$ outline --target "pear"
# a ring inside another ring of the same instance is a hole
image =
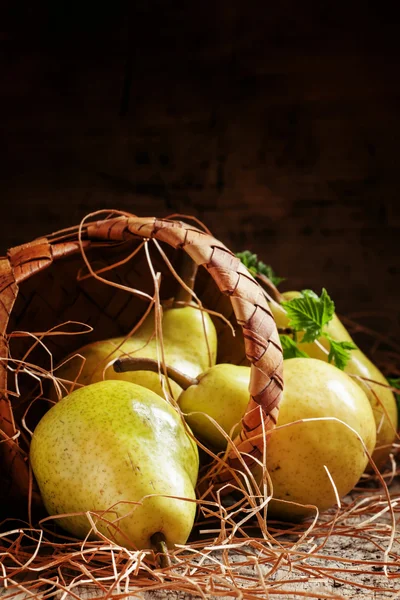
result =
[[[218,451],[227,448],[227,438],[218,429],[209,416],[225,431],[233,440],[240,431],[240,421],[245,412],[250,399],[249,391],[250,367],[221,363],[210,368],[196,378],[196,382],[183,390],[178,400],[180,408],[184,415],[187,422],[197,437],[207,445]]]
[[[112,366],[106,367],[110,361],[124,355],[157,359],[157,343],[154,333],[154,313],[150,314],[131,338],[118,337],[89,344],[78,350],[54,372],[57,377],[68,382],[76,382],[79,386],[97,382],[107,378],[120,379],[141,385],[164,397],[164,394],[158,373],[144,371],[116,374]],[[167,363],[192,377],[194,377],[216,362],[217,344],[217,336],[215,327],[208,313],[191,306],[169,308],[164,311],[162,325],[165,359]],[[181,388],[171,380],[172,395],[176,398],[180,395]],[[66,383],[69,393],[77,386],[70,386]],[[78,354],[85,358],[85,362],[80,358]]]
[[[139,385],[124,381],[108,380],[89,385],[76,390],[52,407],[41,419],[33,434],[30,451],[30,460],[46,509],[50,515],[75,514],[56,520],[62,527],[75,536],[83,539],[91,532],[91,526],[85,513],[92,511],[97,530],[117,543],[131,549],[151,548],[157,535],[162,533],[168,547],[185,543],[192,529],[196,510],[195,489],[198,473],[199,459],[197,447],[177,412],[157,394]]]
[[[381,372],[358,347],[350,352],[350,358],[345,369],[346,373],[366,378],[375,382],[354,379],[367,395],[373,411],[377,432],[376,448],[373,454],[373,459],[378,467],[382,467],[387,460],[393,443],[396,438],[396,434],[398,423],[398,414],[395,396],[389,388],[387,380]],[[322,336],[316,343],[301,343],[301,335],[298,347],[311,357],[324,361],[328,361],[329,341]],[[336,341],[348,341],[354,343],[350,335],[335,313],[333,317],[324,330]],[[288,327],[288,318],[284,308],[275,302],[271,302],[270,307],[278,328],[284,329]],[[283,300],[287,301],[300,296],[300,292],[292,291],[282,294]]]
[[[336,504],[336,495],[326,470],[326,465],[340,498],[347,494],[355,486],[368,464],[368,457],[360,440],[350,427],[361,437],[367,450],[371,455],[376,443],[376,430],[373,412],[366,395],[350,376],[333,365],[316,359],[295,358],[284,360],[283,374],[285,383],[276,427],[268,437],[266,465],[273,484],[273,500],[269,506],[269,514],[284,519],[296,520],[315,513],[315,509],[283,502],[288,501],[305,505],[315,505],[321,512]],[[300,422],[304,419],[318,419],[328,417],[339,420],[321,420]],[[255,469],[256,477],[260,469]]]

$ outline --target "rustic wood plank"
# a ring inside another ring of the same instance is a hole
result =
[[[285,584],[285,579],[290,579],[291,576],[287,569],[279,569],[273,579],[279,591],[278,581],[285,592],[281,594],[275,593],[270,597],[279,600],[288,600],[291,596],[288,592],[302,592],[309,599],[312,594],[320,598],[324,597],[345,599],[352,598],[359,598],[365,600],[383,600],[387,598],[394,598],[396,593],[400,592],[400,563],[397,571],[391,568],[392,579],[386,578],[380,566],[376,567],[372,564],[367,573],[362,573],[362,566],[359,574],[346,572],[346,563],[342,562],[341,558],[348,558],[374,562],[382,559],[382,554],[371,544],[367,542],[362,544],[346,537],[332,536],[324,549],[324,554],[331,555],[333,560],[320,562],[316,559],[309,563],[331,568],[337,577],[343,580],[339,583],[323,577],[319,580],[307,581],[301,581]],[[142,600],[194,600],[201,596],[190,595],[186,592],[170,591],[162,591],[143,592],[133,588],[127,600],[138,598]],[[101,597],[99,590],[92,587],[78,587],[73,590],[82,600],[88,600]],[[4,600],[9,597],[13,600],[27,600],[28,594],[21,593],[16,596],[11,596],[11,591],[2,589],[0,593],[0,597]],[[254,578],[254,567],[247,567],[239,572]],[[268,583],[272,582],[267,577],[268,568],[264,566],[260,568]],[[123,586],[114,590],[114,595],[127,592]],[[228,600],[235,596],[229,595],[217,596],[221,600]],[[362,587],[363,586],[380,588],[379,593]],[[398,542],[393,549],[399,555],[400,547]],[[216,600],[216,596],[209,595],[210,600]],[[351,585],[350,581],[357,582]],[[243,558],[238,555],[237,559]]]

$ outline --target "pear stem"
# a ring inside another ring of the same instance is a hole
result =
[[[190,291],[193,291],[196,277],[198,269],[198,266],[192,258],[184,251],[182,251],[182,258],[179,271],[179,276],[185,284],[189,289],[187,289],[180,284],[174,299],[174,304],[189,304],[192,300],[192,296]]]
[[[281,304],[284,299],[284,298],[277,288],[272,282],[266,275],[260,273],[256,275],[256,278],[263,283],[264,287],[265,287],[267,292],[272,298],[274,300],[278,303]]]
[[[139,357],[121,357],[112,364],[115,372],[120,373],[134,371],[149,371],[159,373],[160,371],[158,362],[154,359]],[[176,383],[184,390],[193,385],[197,385],[199,383],[198,379],[186,375],[173,367],[166,365],[166,372],[169,378],[173,380]]]
[[[157,532],[151,536],[150,540],[154,548],[159,556],[160,566],[162,568],[166,568],[171,566],[171,561],[169,556],[168,551],[165,535],[161,532]]]

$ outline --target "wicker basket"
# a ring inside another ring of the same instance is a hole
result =
[[[236,342],[232,345],[232,330],[222,320],[215,319],[219,338],[219,362],[251,363],[251,374],[249,404],[242,425],[242,433],[235,443],[237,449],[247,458],[251,455],[261,456],[260,441],[252,443],[251,438],[261,431],[275,426],[282,387],[282,353],[275,324],[261,288],[233,253],[206,231],[182,221],[171,219],[142,218],[116,211],[102,211],[102,220],[95,220],[91,215],[77,226],[11,249],[6,258],[0,259],[0,322],[2,335],[0,345],[1,368],[0,425],[1,440],[0,503],[12,498],[13,506],[20,505],[27,511],[28,499],[40,505],[40,497],[31,481],[28,456],[29,432],[48,405],[45,401],[35,402],[34,410],[27,410],[34,399],[42,393],[43,385],[40,379],[24,372],[25,363],[48,370],[66,355],[91,341],[127,333],[147,307],[142,298],[129,292],[129,288],[136,288],[153,295],[154,284],[144,250],[145,244],[155,271],[161,273],[161,298],[165,300],[175,294],[177,283],[168,264],[178,266],[184,252],[204,268],[199,269],[196,285],[196,292],[206,307],[224,315],[237,331]],[[114,285],[110,285],[95,277],[81,277],[89,263]],[[231,471],[221,471],[215,485],[229,481]],[[93,330],[82,336],[84,322]],[[227,459],[235,466],[235,452]]]

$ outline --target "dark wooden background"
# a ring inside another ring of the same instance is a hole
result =
[[[0,3],[1,227],[0,255],[9,247],[78,222],[88,212],[104,208],[125,209],[140,215],[162,216],[177,212],[196,215],[234,251],[250,248],[289,280],[286,288],[327,287],[340,311],[348,314],[381,315],[393,334],[400,332],[398,291],[400,282],[399,241],[400,220],[399,193],[400,90],[398,29],[389,7],[378,3],[296,2],[217,1],[189,2],[29,2],[21,0]]]

